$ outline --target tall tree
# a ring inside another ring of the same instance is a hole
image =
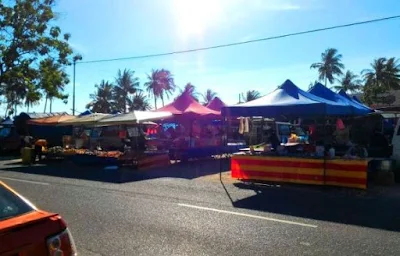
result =
[[[346,67],[341,63],[342,55],[338,54],[338,50],[333,48],[328,48],[326,51],[321,54],[321,62],[315,63],[310,66],[311,69],[317,69],[319,74],[319,79],[320,81],[324,81],[326,87],[327,85],[327,80],[331,84],[335,81],[335,76],[339,76],[343,74],[342,70]]]
[[[148,81],[144,84],[146,89],[148,93],[152,95],[154,99],[154,106],[156,110],[157,108],[157,99],[161,99],[163,107],[164,105],[164,99],[169,97],[175,90],[175,85],[173,77],[170,71],[163,69],[159,70],[155,70],[153,69],[150,75],[147,75],[147,79]]]
[[[217,95],[218,94],[210,89],[206,89],[208,90],[203,94],[202,93],[203,101],[203,105],[206,105],[210,103]]]
[[[150,104],[147,96],[141,91],[140,91],[133,96],[131,100],[130,98],[129,109],[131,111],[138,110],[142,111],[146,111],[151,109],[151,104]]]
[[[170,71],[169,71],[165,69],[161,69],[158,73],[159,80],[162,88],[160,96],[162,103],[163,107],[164,105],[164,100],[165,98],[169,98],[175,90],[176,86],[174,82],[174,80],[173,76]]]
[[[240,98],[245,102],[247,102],[260,98],[261,96],[260,92],[259,92],[255,90],[250,90],[245,93],[242,93]]]
[[[119,69],[118,74],[116,80],[116,85],[114,88],[114,94],[116,105],[119,111],[123,113],[127,113],[127,105],[129,105],[129,101],[130,99],[129,95],[132,94],[136,93],[139,89],[139,80],[138,78],[134,76],[134,71],[133,71],[126,69],[122,71],[120,70]]]
[[[65,94],[64,91],[65,85],[69,83],[69,79],[68,76],[63,69],[61,65],[50,58],[46,58],[40,62],[39,73],[38,77],[39,79],[39,87],[43,90],[45,97],[45,107],[44,112],[46,112],[47,102],[48,100],[50,104],[50,112],[52,112],[52,103],[54,99],[60,99],[67,103],[68,98],[68,94]]]
[[[35,88],[29,87],[25,98],[25,106],[27,107],[27,111],[29,114],[30,107],[31,107],[38,104],[41,98],[41,95],[39,91]]]
[[[114,85],[108,81],[102,80],[100,84],[95,84],[96,92],[92,94],[90,94],[90,98],[92,101],[85,106],[89,109],[93,112],[106,113],[110,113],[114,111],[115,109],[115,104],[113,94],[114,89]]]
[[[55,0],[11,0],[7,1],[1,1],[0,8],[0,83],[1,91],[6,97],[9,102],[8,105],[16,106],[22,104],[27,94],[27,88],[33,84],[40,82],[40,62],[46,59],[50,59],[62,67],[70,64],[69,58],[72,52],[68,42],[70,34],[62,34],[60,28],[54,25],[55,17],[53,10],[55,4]],[[56,72],[63,72],[59,68]]]
[[[363,77],[365,83],[363,96],[366,103],[371,104],[377,100],[378,95],[383,93],[387,93],[391,90],[400,90],[400,65],[398,60],[394,58],[379,58],[375,59],[371,65],[371,69],[367,69],[362,71]]]
[[[358,75],[355,74],[349,70],[347,70],[344,76],[339,79],[339,85],[334,86],[333,89],[337,91],[343,90],[346,92],[354,93],[359,91],[362,87],[362,82]]]
[[[191,96],[197,101],[198,101],[199,95],[199,93],[197,91],[195,86],[189,82],[189,83],[186,84],[183,90],[181,90],[181,94],[187,94]]]
[[[154,100],[154,106],[156,110],[157,108],[157,100],[160,96],[161,95],[162,87],[161,83],[159,83],[158,74],[158,70],[155,70],[153,69],[150,74],[147,75],[147,82],[143,85],[145,86],[148,93],[153,96]]]

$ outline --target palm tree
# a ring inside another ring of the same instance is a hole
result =
[[[150,75],[147,75],[147,77],[148,81],[144,84],[148,93],[152,95],[154,99],[154,106],[156,110],[157,108],[157,99],[161,99],[163,107],[164,105],[164,101],[165,97],[169,98],[169,96],[173,93],[175,89],[175,85],[173,77],[170,71],[163,69],[159,70],[155,70],[153,69]]]
[[[113,98],[114,85],[107,81],[102,80],[100,84],[96,84],[95,87],[97,89],[95,93],[89,95],[92,101],[86,105],[86,108],[91,109],[92,112],[106,113],[110,113],[114,111],[115,109],[114,96]]]
[[[65,94],[64,91],[65,85],[69,83],[68,75],[64,71],[61,65],[50,58],[42,60],[40,63],[39,72],[40,89],[41,88],[45,95],[45,105],[44,112],[46,112],[47,104],[48,99],[50,103],[50,113],[52,110],[52,105],[53,99],[61,99],[66,103],[68,98],[68,94]]]
[[[381,93],[386,93],[391,90],[398,90],[400,87],[400,66],[399,61],[394,58],[387,59],[385,58],[377,58],[371,65],[371,69],[364,70],[362,71],[363,77],[365,83],[364,92],[364,99],[370,104],[377,99],[377,95]]]
[[[138,78],[134,76],[134,71],[132,71],[128,69],[124,69],[123,71],[119,70],[118,73],[116,80],[116,86],[113,87],[113,89],[115,100],[118,110],[124,113],[128,112],[127,111],[127,107],[129,99],[129,94],[133,94],[137,92],[139,89],[139,83]]]
[[[319,75],[319,80],[321,81],[325,81],[325,86],[327,86],[327,82],[328,80],[331,85],[334,81],[334,76],[339,76],[343,74],[342,70],[346,67],[341,63],[342,55],[338,53],[337,49],[332,48],[328,48],[325,52],[321,54],[321,62],[315,63],[310,66],[311,69],[318,69]]]
[[[203,105],[206,105],[210,103],[217,95],[218,94],[210,89],[206,89],[208,90],[203,94],[202,93],[203,101]]]
[[[168,99],[170,97],[175,90],[176,86],[174,82],[173,76],[170,71],[164,69],[160,69],[158,73],[159,80],[162,86],[162,88],[160,96],[162,103],[163,107],[164,105],[164,97],[165,95]]]
[[[147,92],[153,96],[154,100],[154,106],[156,110],[157,108],[157,100],[160,96],[162,90],[161,85],[158,80],[158,70],[155,70],[153,69],[150,75],[148,73],[147,77],[148,81],[143,85],[146,87]]]
[[[141,92],[136,93],[130,100],[129,106],[129,110],[131,111],[135,110],[146,111],[151,109],[151,106],[146,95],[142,94],[144,93],[140,91]]]
[[[181,95],[183,94],[187,94],[191,96],[197,101],[198,101],[199,94],[196,90],[196,87],[192,84],[190,82],[186,84],[183,90],[179,90],[181,91]]]
[[[260,92],[259,92],[255,90],[250,90],[245,93],[242,93],[240,98],[245,102],[247,102],[260,98],[261,96]]]
[[[347,70],[345,74],[339,81],[340,85],[334,86],[333,89],[337,91],[344,90],[342,91],[353,93],[357,92],[361,89],[362,85],[362,81],[360,80],[358,75],[355,74],[349,70]]]
[[[34,105],[37,105],[39,102],[41,98],[41,93],[33,87],[31,86],[29,86],[25,97],[25,106],[27,107],[27,111],[29,114],[29,108]]]

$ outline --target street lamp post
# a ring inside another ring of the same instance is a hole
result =
[[[76,68],[76,62],[80,60],[82,60],[82,56],[80,55],[75,55],[73,58],[73,107],[72,111],[74,116],[75,114],[75,84]]]

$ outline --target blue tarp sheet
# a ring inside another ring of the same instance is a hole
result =
[[[318,97],[310,93],[304,91],[300,89],[289,80],[286,80],[279,88],[267,95],[255,100],[241,104],[226,107],[222,109],[222,114],[226,116],[261,116],[268,117],[293,116],[305,116],[328,115],[347,115],[351,114],[351,107]]]
[[[345,97],[330,90],[330,89],[319,83],[316,83],[309,91],[309,93],[328,100],[333,101],[337,103],[342,105],[347,106],[350,108],[351,112],[349,115],[365,115],[371,112],[371,111],[362,106],[361,107],[359,103],[356,103],[350,98]]]

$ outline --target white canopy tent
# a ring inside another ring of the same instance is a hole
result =
[[[123,114],[119,114],[107,117],[100,120],[96,123],[96,126],[120,125],[123,125],[143,123],[150,121],[155,121],[160,120],[171,117],[173,115],[169,112],[162,112],[142,111],[134,111],[129,113]]]
[[[86,115],[77,117],[77,118],[72,119],[63,121],[58,124],[60,126],[70,126],[68,125],[77,126],[95,126],[98,121],[110,116],[112,115],[108,114],[98,113],[94,113],[92,114]]]

